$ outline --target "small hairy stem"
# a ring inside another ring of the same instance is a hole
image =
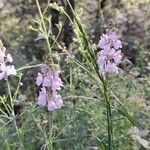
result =
[[[113,150],[113,129],[112,120],[111,107],[110,98],[109,100],[108,85],[107,81],[106,79],[103,83],[104,92],[104,96],[106,104],[107,114],[107,125],[108,139],[108,150]]]

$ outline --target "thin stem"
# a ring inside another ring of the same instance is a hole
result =
[[[9,81],[7,79],[7,83],[6,81],[7,85],[8,93],[11,105],[11,109],[13,110],[13,101],[11,91]]]
[[[52,65],[51,64],[52,70],[54,69],[54,65],[52,53],[52,48],[49,41],[49,33],[46,28],[46,24],[44,20],[44,14],[42,13],[40,5],[38,0],[36,0],[36,2],[39,13],[41,21],[41,25],[43,34],[44,39],[45,38],[47,46],[49,53],[50,62]],[[52,150],[53,148],[53,137],[52,137],[53,135],[52,130],[53,124],[53,120],[52,113],[49,112],[48,115],[49,126],[49,130],[50,136],[48,137],[48,141],[47,148],[48,150]],[[49,6],[49,3],[48,4]],[[45,14],[45,11],[44,12]]]
[[[17,70],[17,71],[21,71],[22,70],[34,68],[42,66],[42,64],[36,64],[38,65],[25,66],[18,69]]]
[[[48,112],[49,126],[49,130],[50,134],[49,139],[48,149],[51,150],[53,149],[53,133],[52,135],[53,131],[53,119],[52,112]]]
[[[108,150],[113,150],[113,130],[112,119],[111,108],[111,104],[109,99],[108,86],[107,80],[106,79],[103,83],[104,92],[104,96],[106,104],[107,114],[107,125],[108,139]]]
[[[53,62],[52,51],[49,41],[49,35],[46,29],[46,25],[44,19],[44,17],[41,10],[40,5],[38,0],[36,0],[36,2],[39,13],[41,20],[43,30],[44,34],[43,32],[44,36],[44,37],[46,41],[49,53],[51,63],[54,64]]]
[[[13,117],[15,127],[18,137],[22,145],[23,145],[22,142],[23,143],[21,139],[20,132],[20,131],[17,126],[15,113],[14,110],[13,98],[12,95],[9,82],[7,78],[7,83],[6,81],[7,85],[8,93],[10,100],[11,107],[10,105],[11,109],[12,113],[11,113]]]

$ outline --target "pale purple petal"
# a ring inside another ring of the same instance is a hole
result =
[[[63,102],[61,96],[55,93],[55,95],[53,95],[53,100],[55,103],[56,108],[59,109],[63,106]]]
[[[117,40],[117,41],[113,43],[114,48],[117,49],[122,48],[122,45],[120,40]]]
[[[100,66],[105,64],[105,58],[107,57],[103,56],[99,56],[97,62]]]
[[[3,71],[4,72],[0,72],[0,79],[1,81],[4,77],[5,79],[5,72]]]
[[[108,34],[107,35],[112,42],[114,42],[118,40],[119,38],[119,37],[116,33],[112,32],[111,32]]]
[[[105,72],[108,73],[114,73],[118,74],[118,68],[115,63],[108,62],[105,68]]]
[[[103,49],[108,48],[110,46],[110,42],[108,36],[107,35],[103,35],[102,37],[101,35],[101,38],[98,44],[99,47]]]
[[[63,83],[60,77],[59,76],[60,72],[58,71],[56,71],[53,76],[52,81],[52,86],[51,84],[52,88],[52,91],[60,90],[61,86],[63,86]]]
[[[56,105],[55,104],[52,100],[48,102],[48,111],[52,111],[56,109]]]
[[[12,62],[13,60],[12,56],[9,54],[7,54],[7,60],[8,62]]]
[[[6,69],[6,75],[7,77],[11,75],[16,75],[17,73],[15,67],[16,66],[10,65],[12,66],[7,66]]]
[[[101,74],[104,76],[106,72],[107,73],[118,73],[118,69],[117,65],[121,62],[122,55],[121,57],[121,51],[117,49],[122,48],[121,40],[120,42],[119,37],[117,33],[118,33],[118,30],[114,28],[114,29],[111,30],[109,29],[106,30],[106,34],[102,35],[98,45],[101,49],[102,48],[101,52],[97,55],[99,55],[98,58],[97,62],[99,66]]]
[[[0,63],[4,63],[5,53],[4,52],[0,50]]]
[[[47,94],[46,93],[46,89],[44,87],[40,89],[42,90],[39,92],[38,103],[37,101],[38,105],[45,106],[46,104],[46,100]]]
[[[113,57],[115,63],[117,64],[121,63],[122,56],[121,55],[121,51],[119,50],[118,52],[117,50]]]
[[[40,73],[39,72],[36,80],[36,84],[39,86],[42,84],[43,78],[42,74]]]
[[[51,76],[47,76],[43,78],[43,82],[42,85],[45,87],[50,87],[51,85]]]

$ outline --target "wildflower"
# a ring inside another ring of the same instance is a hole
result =
[[[60,90],[60,88],[63,84],[62,81],[59,76],[60,72],[58,71],[57,71],[53,74],[52,79],[52,86],[51,84],[52,88],[52,91]]]
[[[110,47],[110,48],[113,47],[116,49],[122,48],[122,45],[120,39],[119,41],[119,37],[117,33],[117,29],[109,30],[107,28],[106,32],[107,33],[102,35],[100,40],[98,44],[99,47],[103,49],[106,49]]]
[[[56,110],[54,109],[59,109],[63,106],[63,102],[61,96],[56,93],[53,93],[52,98],[52,100],[48,101],[48,110],[51,111]]]
[[[8,76],[12,75],[16,75],[16,70],[14,66],[12,65],[7,65],[8,61],[10,64],[13,60],[13,59],[10,54],[5,55],[7,54],[5,54],[6,50],[5,46],[4,48],[2,43],[0,39],[0,80],[4,79],[7,80]]]
[[[98,58],[97,62],[99,66],[101,74],[104,75],[107,73],[114,73],[118,74],[118,66],[117,66],[121,61],[122,56],[121,55],[121,51],[118,49],[123,47],[122,46],[120,39],[119,41],[119,37],[117,33],[117,29],[112,29],[114,30],[106,30],[106,34],[104,34],[102,35],[100,40],[98,44],[98,46],[102,49],[98,54]]]
[[[41,91],[39,93],[38,101],[38,105],[45,106],[46,104],[46,96],[47,96],[45,87],[41,88]]]
[[[58,92],[61,88],[63,85],[63,83],[60,77],[59,78],[60,71],[58,70],[52,71],[47,65],[43,65],[41,71],[41,73],[38,73],[37,80],[36,78],[36,83],[38,86],[42,86],[41,91],[39,93],[38,101],[38,105],[44,106],[47,105],[48,109],[48,111],[52,111],[56,109],[60,109],[63,105],[63,102],[61,97],[58,93]]]

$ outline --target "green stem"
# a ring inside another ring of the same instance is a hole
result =
[[[38,0],[36,0],[36,2],[39,13],[41,21],[42,32],[46,41],[47,47],[49,52],[49,56],[52,69],[53,71],[54,67],[54,63],[52,53],[52,48],[49,41],[49,33],[46,28],[46,24],[44,20],[44,16],[41,10],[41,8]],[[52,150],[53,148],[53,136],[52,138],[53,134],[52,128],[53,126],[53,119],[52,114],[50,111],[48,114],[49,128],[49,132],[48,143],[47,148],[48,150]],[[44,12],[45,14],[45,11]]]
[[[113,129],[112,120],[111,105],[109,97],[108,89],[108,85],[107,80],[104,80],[103,84],[104,90],[104,96],[106,104],[107,114],[107,125],[108,139],[108,150],[113,150]]]
[[[49,41],[49,35],[46,29],[46,25],[44,19],[44,17],[41,10],[40,5],[38,0],[36,0],[36,2],[39,13],[41,20],[41,22],[43,30],[44,37],[46,41],[49,53],[50,59],[50,61],[53,65],[54,63],[53,62],[52,51]]]
[[[6,84],[7,83],[8,94],[10,99],[10,103],[11,107],[10,105],[11,109],[12,113],[11,113],[13,118],[16,131],[21,144],[22,144],[23,147],[23,145],[22,142],[23,144],[20,134],[20,130],[19,130],[16,122],[16,118],[15,114],[14,109],[13,99],[11,91],[10,86],[8,79],[7,80]]]
[[[9,81],[7,79],[7,83],[6,81],[7,85],[7,87],[9,96],[11,107],[12,111],[13,109],[13,101],[11,91]]]
[[[42,66],[42,64],[36,64],[38,65],[25,66],[18,69],[17,68],[17,72],[22,70],[34,68]]]
[[[49,119],[48,117],[49,121],[49,132],[50,134],[49,139],[48,150],[52,150],[53,148],[53,133],[52,135],[53,131],[53,119],[52,112],[48,112],[48,115]]]

